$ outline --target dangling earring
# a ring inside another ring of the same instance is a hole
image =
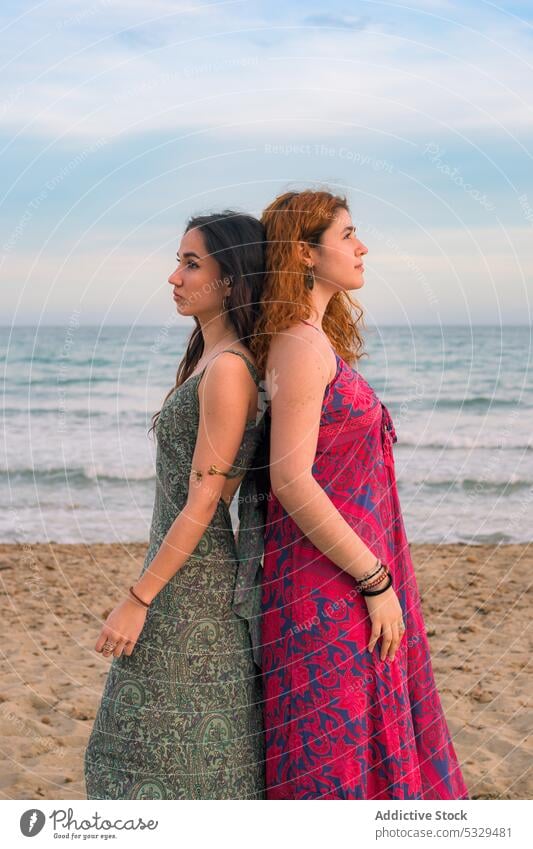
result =
[[[305,276],[305,284],[308,289],[312,291],[315,281],[314,273],[313,270],[313,266],[308,266]]]
[[[226,294],[228,295],[225,295],[222,301],[222,308],[223,312],[227,312],[227,311],[229,307],[229,299],[230,293]],[[226,278],[232,282],[228,282],[228,289],[232,289],[231,288],[233,284],[233,277],[231,276],[228,278]]]

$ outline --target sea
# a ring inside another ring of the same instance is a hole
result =
[[[23,543],[54,541],[61,543],[148,541],[155,489],[155,440],[147,434],[153,416],[173,382],[193,325],[134,326],[81,326],[71,319],[65,326],[0,327],[0,350],[3,367],[3,420],[0,483],[3,509],[0,513],[0,541]],[[365,328],[365,356],[356,366],[391,412],[398,440],[393,449],[402,514],[410,543],[516,543],[533,541],[533,414],[532,331],[530,326],[386,326]],[[231,518],[237,523],[235,498]]]

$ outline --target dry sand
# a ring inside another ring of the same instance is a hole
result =
[[[146,544],[49,545],[0,545],[0,575],[3,598],[2,635],[3,672],[0,693],[0,730],[3,754],[0,776],[0,799],[84,799],[83,755],[110,662],[93,650],[103,620],[138,576],[146,550]],[[528,664],[531,656],[529,575],[533,566],[533,544],[500,546],[413,545],[411,549],[421,595],[437,684],[471,798],[526,799],[533,797],[532,746],[527,737],[532,725]]]

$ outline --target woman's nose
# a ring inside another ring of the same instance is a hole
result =
[[[177,269],[169,276],[168,280],[169,284],[173,285],[173,286],[177,285],[181,285],[181,280],[178,269]]]
[[[356,250],[357,250],[358,255],[364,254],[368,254],[368,249],[365,244],[360,241],[359,241],[358,245]]]

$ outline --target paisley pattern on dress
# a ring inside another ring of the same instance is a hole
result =
[[[113,657],[84,758],[87,799],[264,799],[264,742],[261,677],[253,658],[249,622],[232,609],[240,553],[236,547],[229,508],[222,498],[210,523],[191,556],[154,599],[148,611],[144,627],[131,656]],[[182,383],[165,401],[156,425],[157,448],[156,459],[157,481],[149,545],[140,575],[146,570],[187,499],[190,472],[199,422],[198,381],[202,371]],[[264,417],[248,422],[230,477],[236,476],[248,469],[264,430]],[[239,351],[232,351],[243,358],[256,383],[260,382],[255,365]],[[246,544],[256,546],[258,541],[246,539]]]
[[[356,590],[354,579],[335,564],[305,537],[274,495],[269,498],[262,582],[262,667],[264,679],[267,799],[469,799],[435,684],[418,589],[402,517],[396,483],[392,445],[397,439],[390,413],[364,378],[336,354],[338,372],[325,390],[316,455],[311,472],[350,526],[392,571],[394,588],[401,604],[406,631],[393,661],[380,661],[381,638],[370,655],[367,647],[372,627],[364,599]]]

